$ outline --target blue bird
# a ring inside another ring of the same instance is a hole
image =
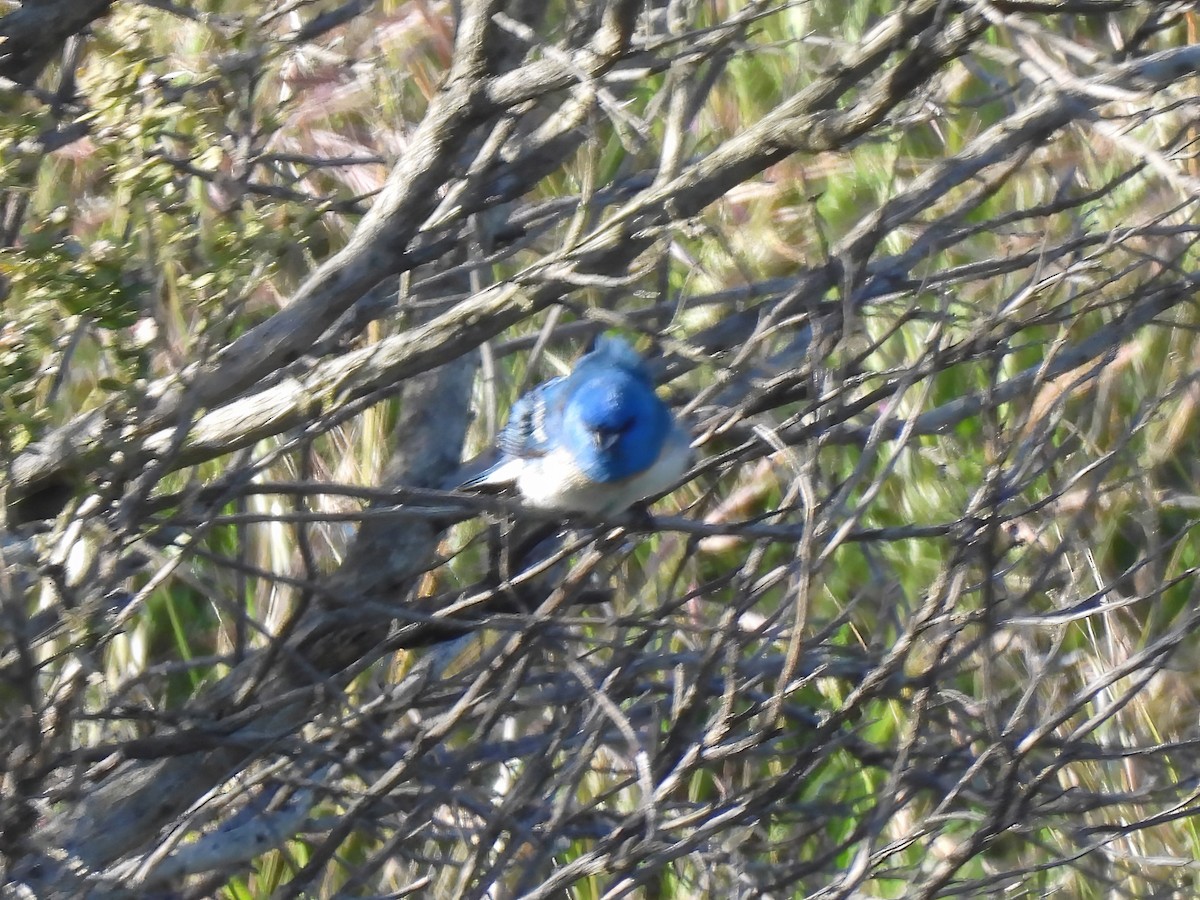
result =
[[[602,335],[591,352],[582,357],[568,375],[543,382],[517,400],[496,442],[501,457],[484,471],[459,485],[464,488],[513,486],[524,501],[531,508],[609,516],[620,513],[638,501],[669,489],[686,471],[691,461],[690,436],[655,392],[651,377],[638,353],[624,339]]]

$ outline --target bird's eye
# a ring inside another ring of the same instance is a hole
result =
[[[621,435],[623,429],[614,429],[600,428],[592,432],[593,439],[597,448],[602,451],[609,451],[615,446]]]

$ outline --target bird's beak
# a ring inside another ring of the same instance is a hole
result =
[[[606,452],[611,450],[615,446],[620,434],[616,432],[600,431],[593,432],[593,439],[598,450]]]

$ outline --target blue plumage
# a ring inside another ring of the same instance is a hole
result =
[[[621,512],[637,501],[667,489],[681,477],[690,463],[690,438],[658,396],[642,358],[622,339],[605,335],[567,376],[552,379],[531,390],[514,403],[508,422],[497,439],[500,460],[461,486],[514,486],[527,504],[536,508],[609,515]]]

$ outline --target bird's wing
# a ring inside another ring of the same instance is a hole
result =
[[[565,378],[560,377],[548,381],[530,390],[513,404],[508,421],[496,438],[496,451],[485,455],[484,467],[478,471],[478,464],[464,468],[477,470],[461,476],[456,486],[461,488],[500,487],[513,484],[529,461],[545,456],[555,446],[553,436],[561,421],[566,389]]]
[[[545,455],[554,447],[558,428],[561,423],[563,406],[568,388],[567,379],[559,377],[545,382],[526,393],[514,403],[507,423],[497,438],[497,445],[505,457],[520,459],[534,459]]]
[[[504,456],[476,474],[463,478],[460,470],[459,476],[452,489],[471,489],[490,488],[496,490],[502,489],[515,483],[525,465],[529,465],[528,460]]]

